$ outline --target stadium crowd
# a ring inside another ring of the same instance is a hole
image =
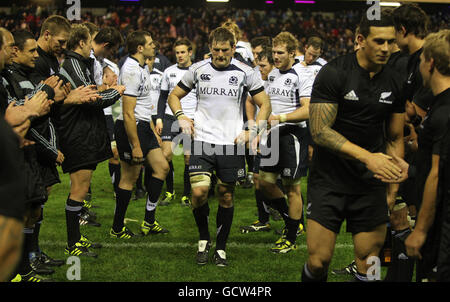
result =
[[[291,32],[303,46],[306,42],[306,37],[315,31],[326,41],[322,57],[328,61],[339,55],[345,54],[353,50],[354,31],[361,18],[361,12],[357,10],[340,10],[332,13],[320,12],[313,12],[309,10],[237,9],[217,9],[182,7],[145,8],[138,6],[119,6],[108,8],[105,16],[96,16],[88,12],[81,15],[81,22],[91,22],[100,27],[113,26],[119,29],[125,39],[129,31],[138,29],[150,31],[160,44],[160,52],[169,58],[172,63],[176,61],[171,47],[177,38],[186,38],[193,42],[194,62],[202,59],[204,54],[209,52],[207,38],[210,31],[224,22],[229,18],[233,19],[245,34],[244,40],[248,41],[258,36],[273,36],[283,30]],[[36,34],[43,20],[50,14],[62,14],[64,10],[56,8],[44,8],[30,5],[26,7],[16,7],[10,16],[0,12],[0,26],[4,27],[11,31],[15,29],[27,29]],[[440,29],[447,28],[450,21],[450,15],[443,10],[429,15],[430,21],[429,32],[434,32]],[[118,56],[123,55],[123,52],[119,52]]]
[[[449,197],[450,149],[450,32],[446,15],[429,16],[416,4],[405,4],[393,10],[383,10],[380,20],[368,20],[365,12],[343,11],[334,17],[302,11],[273,11],[237,9],[230,12],[168,7],[164,8],[120,7],[108,10],[107,16],[83,15],[81,21],[71,23],[63,16],[30,6],[0,19],[0,110],[1,151],[0,196],[0,281],[39,282],[48,280],[40,275],[51,275],[64,261],[52,258],[39,248],[39,234],[45,204],[53,186],[60,182],[57,166],[70,176],[70,188],[65,205],[67,238],[66,255],[96,258],[102,245],[81,234],[80,225],[98,226],[90,198],[90,182],[98,164],[107,160],[116,202],[110,236],[122,240],[130,240],[136,235],[123,224],[134,186],[146,192],[145,216],[139,228],[143,236],[170,232],[156,220],[156,208],[174,201],[173,147],[183,142],[185,165],[182,204],[191,208],[199,235],[196,263],[206,266],[213,241],[208,231],[209,211],[208,197],[216,191],[218,195],[217,229],[213,262],[218,266],[227,266],[226,244],[234,216],[234,193],[236,185],[254,187],[259,221],[240,227],[243,234],[270,230],[269,217],[277,215],[286,225],[270,251],[279,255],[295,250],[297,236],[307,235],[308,259],[303,268],[301,281],[326,281],[336,239],[343,221],[347,221],[347,231],[353,234],[355,262],[332,273],[352,275],[356,281],[374,281],[369,272],[369,257],[382,255],[386,245],[393,249],[385,281],[411,281],[415,264],[417,281],[450,281]],[[302,203],[301,180],[308,175],[308,205]],[[120,101],[120,115],[113,119],[111,106]],[[272,163],[273,152],[283,155]]]

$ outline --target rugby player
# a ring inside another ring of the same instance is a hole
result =
[[[69,173],[71,182],[70,193],[66,202],[67,246],[64,252],[70,255],[96,257],[96,253],[89,251],[89,247],[100,248],[101,244],[93,243],[80,233],[80,219],[85,197],[88,192],[93,172],[96,168],[97,164],[112,157],[111,144],[107,131],[103,109],[115,103],[122,95],[125,87],[116,85],[97,93],[96,101],[81,105],[67,105],[59,108],[60,121],[58,127],[61,149],[65,157],[62,167],[63,173]],[[93,67],[90,57],[92,46],[92,38],[87,27],[81,24],[72,25],[67,44],[68,49],[60,72],[71,84],[74,88],[85,86],[97,92],[94,76],[91,71]],[[100,226],[97,222],[96,226]]]
[[[281,32],[272,41],[272,47],[273,59],[275,68],[269,73],[267,92],[270,98],[272,113],[269,119],[271,129],[266,145],[273,148],[271,144],[271,136],[277,135],[279,139],[279,161],[274,165],[260,164],[260,186],[263,193],[272,207],[279,211],[285,222],[285,227],[281,237],[270,250],[275,253],[286,253],[296,248],[296,237],[304,230],[301,221],[303,204],[301,195],[300,178],[306,176],[307,170],[307,134],[306,121],[309,115],[309,101],[313,80],[312,73],[308,70],[295,63],[295,50],[298,44],[297,40],[290,32]],[[275,182],[280,174],[290,207],[286,203],[285,195]],[[269,156],[261,156],[261,161]]]
[[[312,137],[316,145],[308,181],[308,204],[306,210],[308,221],[307,237],[308,259],[303,268],[302,281],[326,281],[330,262],[333,254],[336,238],[343,220],[347,219],[347,232],[352,232],[357,270],[355,276],[356,280],[367,281],[368,257],[377,256],[384,242],[388,218],[387,196],[392,186],[388,186],[374,176],[392,180],[398,179],[406,173],[393,162],[393,155],[403,156],[404,101],[401,97],[401,84],[395,70],[391,69],[387,65],[391,50],[391,46],[395,41],[395,31],[392,19],[382,12],[380,20],[369,20],[363,15],[360,25],[360,32],[357,37],[360,48],[357,52],[339,57],[328,63],[319,71],[313,86],[310,105],[310,126]]]
[[[207,264],[211,241],[208,227],[209,205],[207,201],[212,172],[215,171],[218,179],[218,185],[219,203],[216,222],[217,228],[216,245],[213,259],[217,266],[224,266],[228,264],[225,251],[227,239],[231,228],[234,210],[234,190],[236,181],[245,178],[245,146],[238,150],[237,143],[245,144],[249,139],[249,133],[253,138],[257,132],[256,125],[250,132],[242,130],[244,125],[243,108],[243,97],[249,92],[256,104],[261,108],[255,123],[259,126],[261,121],[266,121],[270,112],[270,104],[261,79],[254,69],[232,58],[235,48],[235,37],[227,28],[219,27],[211,32],[208,41],[212,57],[192,65],[169,96],[168,101],[170,107],[179,121],[183,132],[194,136],[189,165],[190,178],[192,189],[192,201],[193,213],[199,232],[199,239],[196,260],[199,265]],[[193,88],[197,88],[197,107],[194,115],[195,123],[183,113],[180,100],[188,94]]]
[[[116,121],[115,128],[115,135],[121,163],[121,176],[116,197],[116,206],[113,223],[110,233],[112,237],[123,239],[130,239],[136,235],[124,225],[125,214],[131,197],[133,186],[135,184],[144,163],[151,167],[152,173],[145,178],[147,191],[148,192],[144,219],[140,230],[143,235],[165,233],[169,231],[162,227],[155,218],[157,203],[162,190],[163,184],[169,170],[169,166],[160,146],[160,138],[156,134],[154,125],[151,119],[152,103],[150,96],[150,70],[146,68],[145,63],[147,59],[152,59],[155,55],[155,46],[151,34],[145,31],[134,31],[127,38],[126,44],[130,54],[121,67],[119,79],[120,84],[125,85],[126,90],[121,101],[122,112]]]
[[[170,170],[166,180],[166,192],[164,198],[160,201],[160,205],[167,205],[176,197],[173,189],[174,171],[172,160],[174,147],[181,142],[185,151],[184,158],[185,167],[184,172],[184,189],[181,201],[182,205],[190,206],[190,197],[189,162],[189,149],[191,144],[190,137],[180,137],[181,131],[175,124],[176,119],[167,103],[167,97],[188,70],[192,63],[191,59],[192,53],[192,45],[190,41],[186,39],[182,39],[175,42],[173,46],[177,61],[177,63],[167,68],[164,72],[162,79],[160,95],[158,103],[159,112],[156,127],[157,132],[161,135],[162,142],[162,149],[165,156],[169,163]],[[196,90],[192,89],[188,95],[181,100],[182,109],[186,116],[193,120],[194,114],[197,104]]]

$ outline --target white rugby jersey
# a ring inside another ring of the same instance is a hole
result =
[[[103,77],[103,68],[107,67],[111,69],[118,77],[120,73],[119,67],[113,62],[105,58],[104,60],[103,58],[104,65],[102,69],[102,79]],[[112,115],[112,106],[110,106],[103,109],[105,115]]]
[[[328,63],[327,62],[326,60],[320,57],[312,64],[316,63],[320,65],[321,66],[323,66]],[[295,57],[299,62],[303,62],[304,60],[304,55],[299,56]]]
[[[161,90],[166,90],[170,93],[179,82],[187,71],[189,70],[189,67],[179,67],[177,63],[165,69],[161,85]],[[194,87],[187,95],[180,100],[183,112],[189,118],[193,119],[197,104],[197,99],[196,90]],[[174,115],[166,100],[166,105],[165,114]]]
[[[157,109],[158,101],[160,94],[163,72],[158,69],[154,67],[150,73],[150,96],[152,104],[151,107],[151,114],[153,115],[157,115]],[[146,69],[148,70],[148,65],[146,65]]]
[[[255,117],[254,115],[253,119],[256,120],[256,118],[259,112],[260,108],[256,104],[254,105],[256,110],[255,111]],[[259,77],[261,77],[261,73],[260,72],[259,66],[257,66],[253,68],[255,72],[259,74]],[[266,83],[268,82],[263,80],[263,85],[264,89],[266,92],[267,94],[267,92],[266,88],[268,84]],[[248,95],[250,96],[249,93]]]
[[[197,100],[197,108],[194,115],[195,124],[194,122],[195,140],[201,141],[214,144],[227,145],[234,145],[234,140],[243,129],[243,114],[244,104],[248,91],[252,96],[264,90],[262,80],[258,73],[254,72],[254,69],[235,59],[232,59],[229,66],[220,70],[212,64],[211,60],[207,59],[194,64],[189,69],[185,74],[178,85],[179,87],[188,92],[196,86]]]
[[[103,69],[106,65],[103,59],[97,59],[97,57],[95,55],[93,50],[91,50],[90,57],[91,58],[94,60],[93,68],[94,72],[94,79],[97,86],[98,86],[102,85],[103,71]]]
[[[299,63],[293,65],[291,69],[285,71],[281,71],[277,68],[275,68],[269,73],[268,80],[268,85],[265,92],[269,95],[273,115],[285,114],[293,112],[301,106],[300,102],[300,98],[305,97],[310,97],[312,89],[313,79],[312,73],[309,69],[303,68],[302,68]],[[306,127],[306,121],[294,123],[289,122],[278,124],[281,125],[287,124],[296,125],[302,127]]]
[[[305,68],[309,70],[312,74],[314,78],[314,80],[320,70],[323,66],[324,65],[322,65],[316,61],[309,65],[305,65],[307,64],[303,62],[299,64],[298,64],[301,68]]]
[[[152,102],[150,94],[150,88],[151,84],[150,79],[150,74],[147,67],[139,65],[139,61],[131,56],[129,56],[125,61],[120,70],[119,83],[127,88],[123,94],[126,96],[136,97],[136,106],[134,112],[137,121],[138,120],[151,121],[152,107]],[[117,119],[123,120],[123,114],[122,109]],[[123,100],[123,97],[120,101],[121,109]]]
[[[250,47],[247,43],[242,41],[238,41],[236,44],[236,52],[237,52],[246,60],[250,62],[254,62],[254,57]]]
[[[100,60],[95,56],[93,49],[92,49],[90,53],[90,58],[94,59],[93,60],[93,64],[94,80],[97,86],[101,86],[103,82],[103,68],[107,65],[104,61],[104,59]],[[105,115],[112,115],[112,110],[111,106],[103,109]]]
[[[255,58],[253,56],[252,50],[248,44],[247,44],[243,41],[238,41],[236,44],[236,52],[237,52],[246,60],[250,62],[256,61],[255,60]]]

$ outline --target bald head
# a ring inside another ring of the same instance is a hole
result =
[[[7,29],[0,27],[0,70],[4,69],[6,65],[12,64],[12,61],[14,53],[14,39],[12,34]]]

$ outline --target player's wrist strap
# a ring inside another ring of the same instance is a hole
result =
[[[175,117],[178,119],[182,116],[184,116],[184,112],[181,110],[177,110],[175,113]]]

